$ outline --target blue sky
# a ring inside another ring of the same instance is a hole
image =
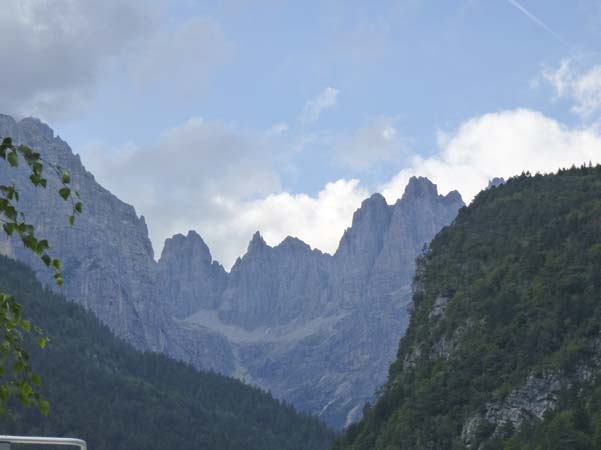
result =
[[[194,228],[205,237],[217,258],[229,267],[257,228],[272,245],[288,234],[295,234],[315,246],[331,252],[362,198],[374,191],[384,192],[390,204],[399,197],[409,175],[427,175],[445,192],[457,188],[468,201],[493,175],[508,176],[524,170],[553,170],[572,161],[599,160],[601,93],[601,4],[597,1],[473,0],[328,1],[228,0],[210,2],[114,0],[79,2],[72,0],[9,0],[0,21],[14,38],[0,43],[2,59],[15,61],[15,70],[0,77],[0,98],[4,99],[3,111],[18,116],[41,116],[72,146],[99,181],[146,216],[156,252],[169,235]],[[172,188],[166,195],[160,188],[166,183]]]

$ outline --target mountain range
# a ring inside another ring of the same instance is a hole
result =
[[[53,253],[63,261],[65,284],[61,293],[92,312],[116,334],[138,349],[160,352],[204,370],[211,370],[234,377],[272,392],[275,397],[288,401],[301,410],[316,415],[338,429],[359,420],[364,405],[375,398],[375,390],[386,381],[387,369],[395,357],[398,343],[407,326],[415,259],[439,230],[452,223],[463,203],[457,191],[440,196],[435,185],[425,178],[411,178],[403,196],[392,205],[376,193],[362,203],[334,254],[323,253],[290,236],[276,246],[269,246],[257,231],[244,254],[228,272],[212,258],[208,246],[195,231],[167,239],[160,257],[156,262],[144,218],[97,183],[68,145],[40,120],[28,118],[18,122],[8,116],[0,116],[0,136],[8,136],[39,151],[45,160],[69,170],[74,188],[80,193],[85,209],[72,228],[67,223],[68,208],[55,193],[59,181],[50,177],[47,190],[23,189],[21,203],[29,221],[35,225],[37,233],[50,241]],[[32,266],[41,280],[50,285],[51,279],[43,267],[13,240],[0,242],[0,251]],[[25,174],[0,167],[0,175],[26,185]]]

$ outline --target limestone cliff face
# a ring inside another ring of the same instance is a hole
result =
[[[155,288],[156,267],[153,258],[153,252],[144,218],[137,216],[133,207],[124,203],[98,184],[91,173],[86,171],[77,155],[46,125],[36,119],[27,119],[17,122],[8,116],[0,115],[0,136],[11,136],[16,143],[28,145],[41,153],[45,161],[62,167],[70,172],[73,188],[80,192],[85,213],[78,217],[74,228],[68,224],[69,206],[58,195],[58,179],[47,169],[48,189],[35,189],[28,180],[26,171],[0,166],[0,180],[16,181],[22,187],[20,204],[29,222],[35,224],[37,235],[48,239],[52,246],[52,253],[62,259],[65,284],[61,291],[66,297],[82,304],[92,311],[118,335],[133,343],[137,348],[159,350],[163,347],[164,331],[167,326],[166,315],[161,313],[160,299]],[[3,247],[4,252],[28,263],[35,268],[41,280],[52,286],[51,273],[15,241],[5,241]]]
[[[225,321],[250,330],[262,326],[276,326],[285,325],[294,320],[304,320],[323,316],[323,309],[327,302],[328,276],[328,267],[331,257],[316,250],[311,250],[309,246],[296,238],[289,237],[276,247],[269,247],[257,231],[250,243],[246,254],[236,262],[231,271],[219,310],[219,316]]]
[[[24,189],[23,202],[28,218],[53,246],[53,252],[63,260],[66,283],[63,290],[67,297],[88,307],[117,334],[142,349],[161,351],[201,368],[215,370],[259,385],[307,412],[316,414],[333,426],[342,427],[360,417],[363,406],[383,382],[406,324],[414,261],[425,243],[452,221],[463,202],[456,192],[441,197],[433,183],[423,178],[412,178],[402,198],[390,206],[379,193],[367,198],[354,215],[351,227],[345,232],[334,255],[325,254],[292,237],[271,248],[257,232],[245,253],[228,273],[212,258],[208,247],[198,234],[176,235],[166,241],[159,263],[155,262],[144,219],[137,216],[134,209],[100,186],[65,142],[55,136],[51,129],[33,118],[17,122],[6,116],[0,116],[0,136],[12,136],[17,142],[27,144],[41,152],[45,160],[60,165],[71,172],[73,185],[81,194],[85,209],[72,229],[67,222],[68,208],[56,194],[57,180],[50,180],[47,190]],[[49,283],[48,272],[11,240],[2,244],[4,251],[37,267],[40,278]],[[26,185],[24,173],[1,167],[1,178],[19,177],[19,185]]]

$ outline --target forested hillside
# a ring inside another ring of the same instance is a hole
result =
[[[190,367],[158,354],[139,352],[117,338],[90,313],[43,288],[35,279],[34,273],[22,264],[0,256],[0,286],[23,303],[27,315],[51,337],[46,350],[34,352],[32,357],[35,370],[42,375],[43,391],[51,404],[49,416],[44,417],[34,408],[25,408],[15,403],[16,408],[0,417],[0,434],[53,435],[80,437],[88,441],[89,448],[95,450],[236,449],[245,450],[326,449],[334,437],[333,433],[316,419],[296,412],[264,392],[223,376],[210,373],[200,373]]]
[[[556,450],[601,449],[601,189],[601,166],[566,170],[547,176],[525,174],[511,179],[504,185],[481,192],[470,206],[461,210],[454,224],[439,233],[419,262],[414,285],[414,311],[407,333],[401,341],[396,362],[391,367],[388,380],[377,403],[365,411],[365,420],[349,428],[344,438],[335,445],[335,449],[475,449],[498,450],[535,449]]]

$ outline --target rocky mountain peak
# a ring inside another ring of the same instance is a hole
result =
[[[497,187],[504,184],[505,183],[505,179],[501,177],[494,177],[490,180],[489,181],[486,189],[491,189],[489,188]]]
[[[303,241],[295,237],[291,236],[287,236],[282,242],[274,248],[277,249],[294,252],[311,252],[311,247]]]
[[[10,126],[12,127],[16,126],[16,122],[14,118],[8,115],[2,114],[0,114],[0,129]]]
[[[212,257],[209,248],[197,232],[190,230],[186,236],[182,234],[177,234],[170,238],[166,239],[159,263],[166,262],[175,258],[185,257],[197,265],[209,265],[212,261]]]
[[[168,301],[167,308],[176,318],[183,318],[201,308],[214,308],[218,303],[218,298],[225,287],[227,276],[224,268],[217,262],[212,260],[210,250],[202,238],[197,232],[190,230],[187,235],[177,234],[166,240],[161,257],[158,264],[159,268],[158,280],[165,297]]]
[[[454,190],[449,192],[446,196],[445,195],[443,200],[444,200],[446,204],[452,204],[457,203],[463,206],[464,204],[463,200],[460,193],[456,190]]]
[[[249,244],[247,251],[247,255],[256,254],[262,252],[269,247],[261,235],[259,231],[256,231],[253,236]]]
[[[403,195],[401,200],[408,199],[418,199],[426,197],[435,198],[438,196],[438,192],[437,185],[425,177],[417,177],[413,176],[415,177],[411,177],[406,187]]]
[[[353,217],[353,226],[364,220],[371,220],[381,218],[386,216],[389,208],[385,198],[379,193],[375,193],[363,201],[360,208],[355,213]]]
[[[388,228],[391,217],[391,209],[382,195],[377,193],[362,202],[361,207],[353,214],[352,226],[345,231],[339,245],[336,255],[341,256],[362,255],[362,258],[367,257],[371,259],[379,250],[384,232]]]
[[[39,119],[31,117],[23,118],[19,123],[24,132],[32,135],[41,136],[43,139],[50,140],[54,139],[54,132],[52,128],[43,122]]]

